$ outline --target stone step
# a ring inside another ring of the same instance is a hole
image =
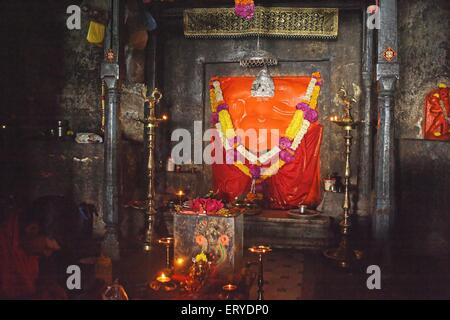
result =
[[[291,217],[288,210],[264,210],[256,215],[244,215],[244,248],[261,244],[269,245],[274,248],[289,248],[300,249],[321,250],[327,248],[332,244],[333,236],[331,229],[331,218],[325,215],[321,215],[305,219],[299,219]],[[169,234],[173,235],[173,212],[168,211],[163,213],[164,223]]]
[[[325,248],[331,244],[332,236],[330,225],[330,217],[321,215],[305,219],[299,219],[291,217],[288,210],[263,210],[260,214],[252,216],[244,216],[244,245],[249,246],[260,244],[266,244],[276,248],[286,248],[305,249],[320,250]]]

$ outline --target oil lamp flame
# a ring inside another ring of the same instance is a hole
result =
[[[171,237],[164,237],[166,238],[162,238],[158,240],[158,243],[166,245],[170,245],[173,241],[174,239]]]
[[[253,253],[263,254],[271,252],[272,250],[269,246],[261,245],[257,246],[254,246],[249,248],[249,251]]]
[[[157,281],[162,283],[166,283],[170,281],[171,281],[170,277],[166,276],[163,272],[161,275],[157,277]]]
[[[178,258],[176,259],[176,263],[178,266],[182,266],[184,263],[184,259],[182,258]]]
[[[330,121],[335,122],[339,121],[338,120],[338,116],[331,116],[330,119]]]
[[[232,284],[229,284],[225,285],[221,288],[225,291],[235,291],[237,288],[237,286]]]

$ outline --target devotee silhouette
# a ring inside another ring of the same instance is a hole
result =
[[[82,225],[76,205],[66,198],[61,196],[46,196],[36,200],[25,210],[12,210],[3,217],[0,227],[0,298],[5,299],[64,299],[68,297],[64,288],[41,270],[41,260],[51,257],[55,252],[72,250],[72,245],[76,244],[75,239],[81,229]]]

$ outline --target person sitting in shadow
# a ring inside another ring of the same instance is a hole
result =
[[[53,277],[51,272],[43,272],[42,263],[48,262],[54,253],[76,252],[77,238],[80,234],[82,226],[77,206],[65,197],[59,196],[45,196],[34,201],[31,206],[24,210],[14,210],[3,219],[0,226],[0,299],[57,299],[68,299],[68,293],[65,288],[65,281],[61,283],[61,273],[59,273],[60,279]]]

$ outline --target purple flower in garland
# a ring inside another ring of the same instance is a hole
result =
[[[312,123],[318,120],[318,115],[317,111],[313,109],[309,109],[305,114],[305,119]]]
[[[261,168],[258,166],[251,164],[249,165],[248,165],[250,173],[251,174],[253,179],[257,179],[260,178],[261,174]]]
[[[217,113],[219,113],[221,111],[230,109],[229,108],[228,106],[225,102],[224,104],[220,104],[217,108]]]
[[[280,159],[287,163],[292,162],[295,158],[294,151],[290,149],[289,150],[285,149],[287,150],[282,150],[280,153]]]
[[[307,103],[303,102],[302,102],[296,105],[297,110],[300,110],[304,112],[304,118],[310,122],[314,122],[317,121],[318,117],[318,114],[316,110],[310,108],[310,107]]]
[[[255,10],[255,6],[253,2],[254,1],[244,1],[240,0],[242,1],[236,1],[235,8],[235,13],[236,15],[245,19],[248,20],[252,19],[254,16]]]
[[[292,142],[286,137],[282,137],[279,142],[279,146],[281,150],[280,155],[280,159],[287,163],[293,161],[295,152],[294,150],[290,149]]]
[[[233,164],[237,159],[238,154],[236,149],[231,149],[226,152],[226,164]]]
[[[219,121],[219,117],[217,112],[213,112],[211,115],[211,123],[214,125],[218,123]]]
[[[301,102],[297,104],[296,109],[299,110],[304,111],[304,112],[309,109],[310,109],[309,105],[308,104],[304,102]]]
[[[286,149],[291,147],[292,143],[287,137],[281,137],[279,140],[279,146],[281,150]]]

